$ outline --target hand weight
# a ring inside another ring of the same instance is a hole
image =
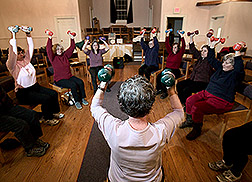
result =
[[[173,73],[172,73],[170,69],[166,69],[162,71],[161,76],[161,83],[163,83],[166,87],[170,88],[171,87],[175,84],[175,77]]]
[[[108,64],[104,66],[104,69],[103,67],[100,71],[99,69],[98,75],[98,79],[101,81],[107,82],[110,81],[114,74],[114,69],[112,65]]]

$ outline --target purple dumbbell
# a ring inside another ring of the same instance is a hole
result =
[[[86,36],[86,39],[89,40],[90,38],[90,36]]]

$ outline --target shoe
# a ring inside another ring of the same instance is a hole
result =
[[[62,119],[65,115],[62,113],[54,113],[53,116],[55,119]]]
[[[46,152],[45,148],[41,147],[34,147],[32,148],[28,150],[30,151],[26,152],[26,156],[29,157],[39,157],[43,156]]]
[[[162,93],[162,90],[157,90],[156,93],[156,95],[158,95]]]
[[[40,147],[43,147],[46,151],[50,146],[50,144],[41,140],[42,139],[37,139],[36,143],[34,144]]]
[[[111,92],[111,90],[112,89],[108,88],[107,87],[106,92]]]
[[[233,165],[230,166],[226,165],[224,160],[222,160],[220,161],[208,163],[209,168],[215,171],[224,170],[229,170],[232,166]]]
[[[167,93],[162,93],[160,97],[161,99],[165,99],[168,95]]]
[[[83,98],[82,99],[82,104],[86,106],[86,105],[90,104]]]
[[[229,171],[225,171],[225,172],[221,174],[216,176],[217,180],[221,182],[233,182],[241,179],[242,174],[239,174],[241,175],[237,177],[233,175],[234,174],[230,171],[232,170],[227,170]]]
[[[44,121],[43,123],[51,126],[57,125],[60,121],[61,120],[56,119],[52,118],[54,119],[49,119]]]
[[[192,115],[186,114],[186,121],[185,121],[178,127],[182,129],[188,127],[193,127],[193,124]]]
[[[193,123],[193,128],[191,132],[186,135],[186,139],[192,141],[190,140],[194,140],[201,135],[201,129],[203,124],[201,123]]]
[[[75,102],[75,105],[78,110],[82,109],[82,107],[80,103],[81,102]]]

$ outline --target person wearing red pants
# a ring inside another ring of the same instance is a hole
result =
[[[222,63],[215,58],[215,52],[214,48],[221,40],[211,42],[209,41],[210,47],[208,51],[208,55],[207,59],[211,65],[216,71],[212,76],[208,85],[206,89],[194,95],[189,97],[186,101],[186,112],[192,115],[193,125],[193,130],[185,137],[189,140],[193,140],[197,138],[201,133],[201,129],[203,125],[203,116],[209,114],[219,114],[231,110],[233,105],[237,86],[241,84],[241,82],[244,77],[244,68],[243,61],[240,55],[240,50],[236,50],[235,54],[231,53],[224,56]]]

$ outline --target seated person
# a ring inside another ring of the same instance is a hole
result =
[[[81,103],[84,105],[88,105],[88,102],[85,100],[86,96],[84,84],[83,80],[72,75],[69,60],[68,60],[72,55],[75,48],[75,43],[74,38],[76,35],[72,32],[67,32],[70,37],[71,45],[65,52],[62,45],[58,44],[56,44],[52,46],[52,32],[48,30],[46,32],[49,37],[48,38],[46,49],[49,60],[53,67],[54,73],[54,80],[56,84],[57,85],[64,88],[70,88],[74,99],[76,108],[78,109],[82,109],[82,107]]]
[[[181,74],[179,68],[181,64],[183,55],[185,51],[185,41],[183,35],[179,30],[178,34],[180,35],[182,43],[182,47],[180,49],[178,43],[174,43],[171,48],[170,44],[169,35],[170,31],[168,31],[166,35],[166,39],[165,43],[168,54],[166,62],[166,68],[169,68],[175,76],[175,78],[179,78]],[[157,94],[158,94],[162,93],[161,97],[159,98],[164,99],[168,96],[166,87],[165,85],[161,83],[161,72],[157,77],[157,84],[156,86],[157,90]]]
[[[193,130],[185,137],[189,140],[193,140],[197,138],[201,133],[201,129],[203,125],[203,116],[206,114],[220,114],[228,111],[232,109],[234,102],[236,92],[236,88],[240,85],[244,77],[244,68],[243,61],[240,55],[240,51],[236,51],[235,54],[231,53],[224,56],[223,59],[223,64],[215,58],[215,51],[214,47],[220,42],[220,40],[211,42],[209,41],[210,47],[208,50],[208,54],[207,59],[212,66],[216,71],[212,76],[206,90],[201,91],[189,97],[186,102],[186,112],[192,116],[193,124]]]
[[[155,122],[151,121],[148,121],[146,116],[149,114],[155,99],[155,92],[151,83],[144,77],[138,75],[130,78],[121,84],[118,94],[118,100],[120,105],[120,109],[129,116],[129,120],[123,121],[113,116],[104,108],[102,106],[106,84],[105,82],[101,82],[100,86],[92,100],[91,109],[91,113],[108,143],[111,149],[110,166],[108,176],[110,181],[161,181],[163,175],[161,170],[162,160],[162,151],[164,148],[166,143],[170,140],[174,133],[177,125],[181,123],[184,116],[183,109],[178,97],[175,92],[175,85],[168,90],[170,97],[170,102],[173,112],[169,113],[163,118]]]
[[[89,39],[85,40],[84,46],[81,49],[85,54],[89,56],[90,65],[89,67],[89,71],[91,75],[92,85],[93,85],[94,93],[95,95],[97,88],[97,77],[99,70],[101,70],[103,67],[103,59],[102,55],[109,51],[109,47],[106,41],[101,38],[100,39],[103,43],[105,46],[105,48],[101,49],[100,50],[100,46],[96,40],[93,41],[91,45],[91,50],[87,49],[87,44],[89,43]],[[110,90],[108,86],[106,92],[110,92]]]
[[[248,155],[252,155],[252,149],[249,139],[250,138],[251,140],[252,136],[252,121],[249,122],[239,127],[238,127],[230,129],[231,130],[226,131],[223,137],[222,147],[223,151],[223,159],[219,161],[209,163],[209,166],[212,170],[217,171],[222,171],[223,173],[219,175],[216,176],[219,182],[228,181],[232,182],[241,179],[243,169],[244,169],[248,161]]]
[[[27,156],[30,157],[34,156],[38,157],[42,156],[47,152],[45,151],[49,148],[50,144],[39,139],[43,134],[41,128],[38,115],[35,111],[31,110],[18,106],[19,105],[14,106],[12,101],[0,84],[0,131],[5,132],[10,132],[8,131],[14,132],[15,137],[18,139],[24,148]]]
[[[158,59],[159,44],[156,35],[156,33],[153,33],[151,32],[153,39],[149,41],[148,45],[145,44],[144,39],[144,35],[145,31],[143,30],[142,30],[143,32],[141,36],[141,46],[144,52],[145,57],[144,64],[140,67],[138,71],[139,75],[144,76],[149,80],[150,80],[150,76],[153,71],[157,71],[159,68],[159,57]]]
[[[37,82],[36,77],[36,71],[34,67],[30,62],[33,55],[34,46],[32,41],[31,34],[27,27],[20,28],[26,33],[28,46],[28,50],[26,51],[20,47],[17,47],[16,41],[14,27],[9,27],[9,29],[12,33],[12,38],[10,41],[10,45],[8,59],[6,65],[9,71],[15,80],[15,88],[16,96],[18,100],[21,104],[28,104],[33,105],[42,104],[41,108],[42,110],[43,118],[42,120],[47,124],[51,125],[55,125],[59,123],[60,118],[64,117],[65,114],[59,113],[60,109],[58,101],[58,96],[57,92],[51,89],[43,87]]]
[[[182,104],[185,105],[186,101],[187,98],[193,94],[191,93],[196,93],[202,90],[205,90],[207,86],[214,71],[212,67],[209,63],[207,59],[208,49],[208,45],[203,45],[201,49],[201,51],[198,51],[194,43],[193,38],[196,34],[194,33],[190,35],[190,44],[189,42],[190,53],[192,53],[194,58],[197,58],[197,60],[194,64],[193,67],[192,75],[191,73],[190,78],[183,81],[178,82],[176,86],[178,94],[179,97]],[[192,126],[192,119],[191,115],[187,115],[186,120],[180,127],[181,128]]]

